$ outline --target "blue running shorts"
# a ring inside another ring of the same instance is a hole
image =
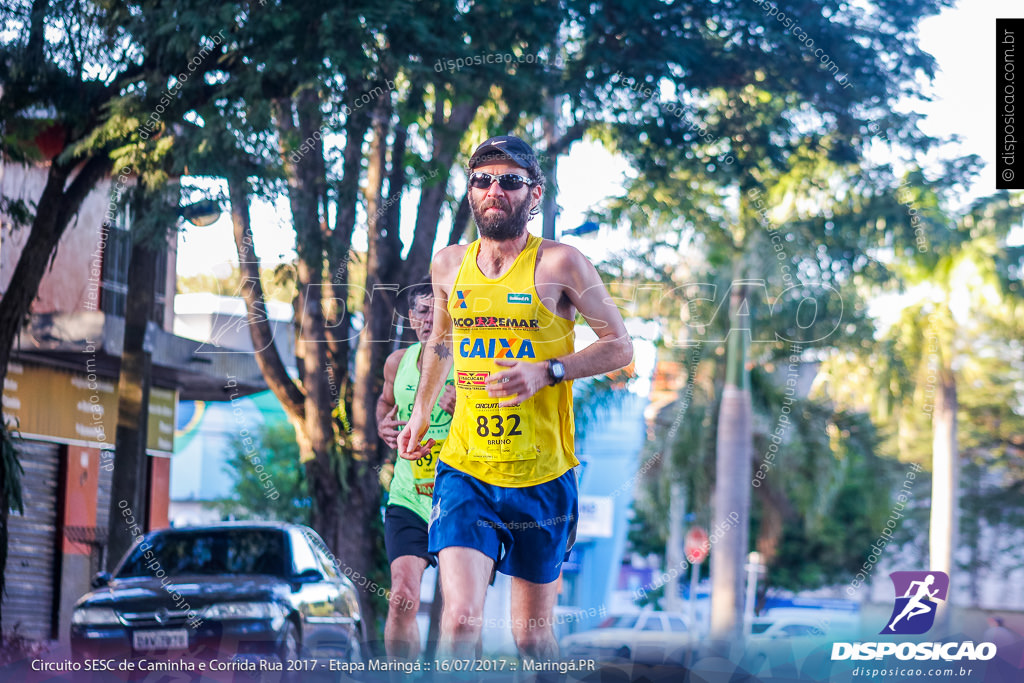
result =
[[[440,461],[437,465],[432,509],[429,527],[429,551],[435,554],[445,547],[467,547],[476,549],[495,560],[497,571],[538,584],[550,583],[558,578],[562,564],[575,541],[578,512],[578,491],[575,471],[571,469],[555,480],[529,487],[514,488],[489,485]]]

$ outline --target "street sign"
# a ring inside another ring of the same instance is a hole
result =
[[[612,497],[600,496],[592,496],[580,495],[578,503],[579,516],[578,521],[577,532],[578,538],[609,538],[613,537],[614,519],[614,503]]]
[[[695,526],[690,528],[685,537],[684,542],[684,552],[687,559],[691,564],[700,564],[707,558],[709,551],[709,540],[705,531],[700,526]]]

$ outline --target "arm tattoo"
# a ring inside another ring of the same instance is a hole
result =
[[[434,352],[440,360],[445,360],[450,359],[452,355],[446,344],[442,342],[438,342],[432,347]]]

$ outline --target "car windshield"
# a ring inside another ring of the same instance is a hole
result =
[[[117,578],[153,576],[162,575],[172,576],[184,574],[260,574],[278,576],[285,576],[285,541],[283,532],[267,529],[225,529],[194,531],[169,531],[157,534],[147,539],[148,543],[140,543],[135,546],[128,560],[117,574]]]

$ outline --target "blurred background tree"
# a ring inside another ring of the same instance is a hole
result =
[[[256,429],[251,448],[238,435],[231,438],[231,457],[224,470],[232,483],[233,497],[214,503],[214,507],[226,518],[239,519],[262,519],[309,525],[312,503],[307,486],[305,470],[300,466],[299,451],[293,428],[286,421],[265,423]],[[269,482],[278,495],[269,498],[265,482]],[[254,469],[257,463],[263,466],[263,473],[270,476],[261,480],[261,474]]]

